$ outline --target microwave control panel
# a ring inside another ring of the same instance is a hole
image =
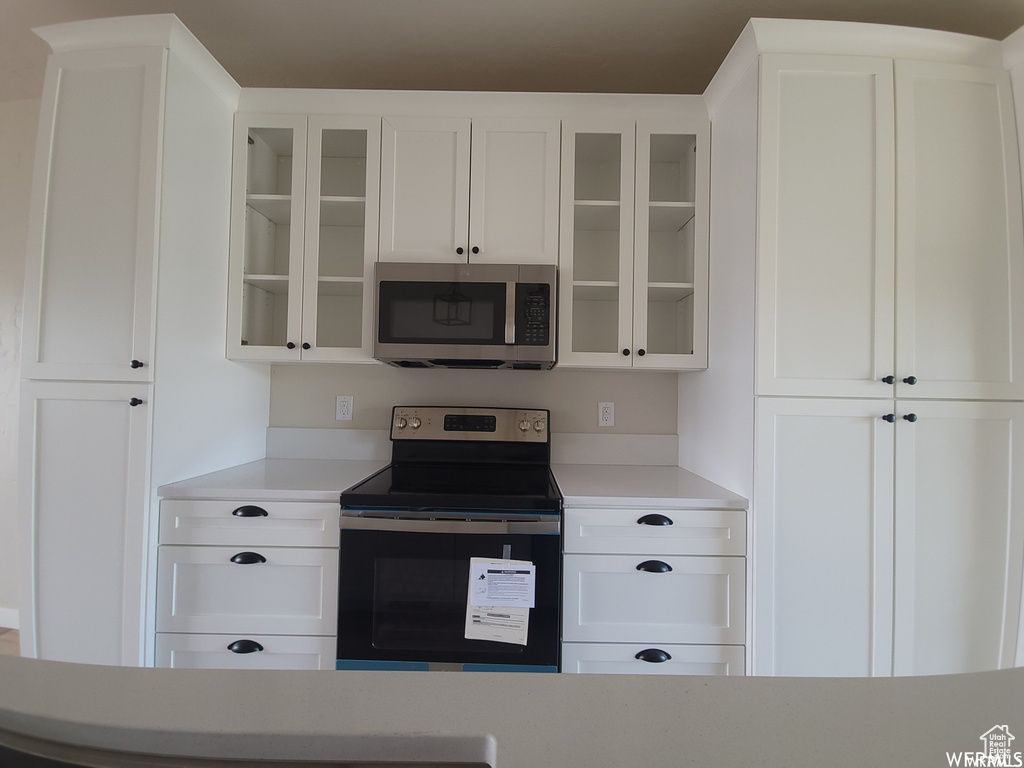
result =
[[[550,297],[551,285],[546,283],[517,283],[516,288],[516,344],[528,346],[549,346],[552,321],[552,307]]]

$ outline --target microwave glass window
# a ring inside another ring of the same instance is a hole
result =
[[[506,283],[420,282],[382,281],[379,290],[380,312],[379,341],[383,343],[504,344]]]

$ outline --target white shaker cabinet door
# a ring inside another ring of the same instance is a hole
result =
[[[866,57],[768,55],[762,56],[760,132],[757,394],[768,395],[863,397],[892,397],[892,387],[880,381],[893,373],[894,167],[892,61]]]
[[[309,670],[334,670],[337,642],[335,636],[307,636],[232,634],[192,634],[156,633],[156,666],[164,668],[189,669]]]
[[[468,261],[469,171],[470,165],[470,119],[385,117],[382,124],[379,261],[395,261],[464,263]]]
[[[558,246],[560,124],[558,120],[491,120],[473,120],[469,234],[470,261],[482,263],[525,263],[558,264]]]
[[[142,563],[126,560],[126,552],[142,551],[146,501],[149,386],[137,384],[22,382],[20,420],[22,469],[19,483],[21,536],[23,543],[21,625],[23,655],[51,660],[108,665],[139,665]]]
[[[151,381],[151,353],[155,321],[153,303],[155,272],[161,110],[164,82],[164,52],[150,48],[65,52],[49,58],[34,172],[26,286],[23,377],[30,378],[123,381]]]
[[[1024,334],[1016,332],[1024,312],[1024,229],[1022,222],[1020,174],[1011,89],[1007,73],[1001,70],[897,60],[896,72],[898,225],[896,233],[897,263],[897,397],[1011,400],[1024,398]]]
[[[753,672],[759,675],[796,676],[885,676],[891,674],[893,479],[892,473],[894,425],[883,420],[893,401],[758,398],[757,419],[753,576],[754,592]]]
[[[292,634],[297,635],[332,635],[336,633],[338,574],[338,551],[329,548],[160,546],[158,556],[158,583],[157,630],[163,632]]]
[[[894,673],[898,675],[947,674],[1011,667],[1024,661],[1015,657],[1021,598],[1021,560],[1024,553],[1024,403],[915,402],[902,404],[900,416],[916,416],[916,421],[897,420],[896,487]]]

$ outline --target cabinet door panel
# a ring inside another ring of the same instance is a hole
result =
[[[158,594],[164,597],[157,604],[157,630],[163,632],[189,632],[212,633],[250,632],[270,634],[294,634],[327,635],[336,632],[338,557],[337,549],[161,546],[158,556]],[[266,560],[262,562],[244,562],[246,554],[254,554]],[[241,563],[231,560],[242,553]]]
[[[141,616],[142,563],[126,562],[125,551],[142,551],[145,513],[148,405],[129,406],[131,396],[148,401],[150,388],[146,385],[28,382],[22,384],[21,418],[22,468],[19,485],[23,547],[27,562],[23,563],[22,654],[52,660],[111,665],[137,665]]]
[[[408,118],[386,117],[382,125],[380,225],[379,261],[414,261],[464,263],[468,260],[469,171],[470,161],[470,123],[469,119]]]
[[[474,120],[472,127],[472,153],[470,195],[470,246],[480,248],[480,254],[471,254],[470,261],[485,262],[558,264],[558,206],[560,143],[559,120]]]
[[[677,555],[733,555],[742,556],[746,554],[746,512],[733,510],[648,509],[635,508],[609,509],[567,508],[564,513],[564,552],[569,553]],[[651,524],[639,522],[646,517],[668,518],[669,524]]]
[[[311,116],[309,120],[306,165],[306,196],[302,306],[302,359],[321,361],[367,361],[372,358],[373,308],[373,269],[378,250],[380,139],[380,118]]]
[[[34,178],[29,270],[26,287],[24,375],[31,378],[128,381],[145,381],[152,375],[151,365],[131,369],[132,359],[150,363],[154,321],[153,294],[155,272],[160,103],[164,82],[163,55],[157,51],[83,51],[52,56],[49,62]]]
[[[610,643],[565,643],[562,647],[562,673],[690,675],[744,675],[744,646],[722,645],[718,646],[662,644],[657,646]],[[661,662],[649,662],[638,659],[637,655],[646,650],[661,650],[671,658]]]
[[[232,179],[232,215],[230,244],[227,340],[227,357],[234,359],[273,361],[297,361],[300,356],[302,305],[303,240],[304,234],[306,117],[302,115],[240,114],[235,116]]]
[[[1014,667],[1021,594],[1021,560],[1024,549],[1024,503],[1020,489],[1024,476],[1021,442],[1024,438],[1024,403],[915,402],[902,405],[919,417],[914,423],[900,421],[897,426],[894,669],[896,674],[944,674]]]
[[[156,666],[166,668],[193,669],[321,670],[335,670],[336,637],[237,634],[221,635],[156,633]],[[261,650],[240,653],[232,652],[228,647],[240,640],[248,640],[258,644]]]
[[[178,500],[165,498],[160,505],[160,543],[189,545],[334,547],[338,546],[340,508],[337,503],[262,501]]]
[[[892,388],[879,380],[893,373],[894,167],[892,67],[890,60],[856,57],[764,56],[762,60],[760,142],[757,386],[758,394],[858,397],[892,397]]]
[[[897,396],[972,399],[1021,399],[1024,395],[1024,342],[1013,327],[1020,322],[1024,297],[1024,248],[1018,154],[1009,77],[1003,70],[899,61],[896,65],[898,187],[897,378],[916,376],[916,385],[898,384]]]
[[[757,429],[754,519],[754,674],[788,676],[884,676],[891,673],[893,461],[893,426],[879,418],[891,408],[891,401],[757,399]]]
[[[566,555],[564,561],[565,578],[563,636],[566,641],[731,644],[741,644],[744,639],[745,587],[744,559],[736,557],[650,557],[634,555]],[[652,558],[670,567],[667,572],[648,572],[637,567]]]

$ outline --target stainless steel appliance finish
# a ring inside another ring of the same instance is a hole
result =
[[[556,321],[557,267],[548,265],[381,263],[375,266],[375,296],[376,316],[373,347],[374,358],[398,367],[410,367],[550,369],[556,362]]]
[[[449,669],[557,672],[559,660],[561,577],[561,496],[550,470],[549,411],[538,409],[402,407],[392,410],[392,464],[342,493],[341,554],[337,668],[342,669]],[[526,644],[467,638],[467,603],[471,557],[531,562],[536,568],[536,604],[530,611]]]

